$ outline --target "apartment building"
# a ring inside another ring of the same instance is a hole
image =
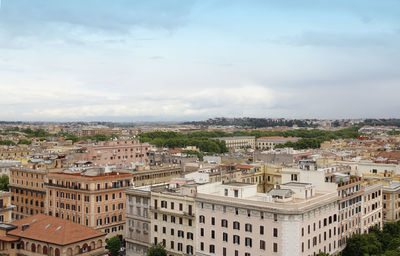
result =
[[[226,143],[226,147],[230,150],[245,148],[250,148],[254,149],[256,144],[255,142],[256,140],[254,136],[238,136],[234,137],[224,137],[214,138],[223,141]]]
[[[11,204],[11,193],[9,192],[4,191],[0,191],[0,223],[8,223],[12,221],[13,221],[12,215],[12,211],[15,207],[15,206]]]
[[[130,188],[126,190],[126,200],[127,198],[126,207],[126,234],[125,238],[126,244],[126,251],[127,255],[134,256],[142,256],[146,255],[148,249],[151,245],[151,237],[150,233],[151,221],[151,214],[150,210],[151,206],[151,186],[144,186],[146,187]]]
[[[362,208],[363,212],[361,220],[361,227],[362,233],[368,233],[369,228],[374,226],[383,227],[383,216],[382,209],[383,211],[382,194],[382,185],[378,183],[373,184],[365,183],[363,186],[364,193],[363,194]]]
[[[146,143],[142,143],[137,140],[123,140],[119,141],[107,141],[99,142],[96,144],[87,146],[87,152],[84,157],[84,160],[92,162],[97,165],[115,165],[119,167],[124,167],[131,166],[132,163],[145,163],[147,160],[147,151],[150,146]]]
[[[313,185],[308,183],[290,183],[282,184],[280,189],[274,189],[267,193],[257,193],[257,184],[235,183],[215,183],[199,186],[196,198],[197,235],[196,250],[196,255],[203,256],[219,255],[226,256],[293,255],[314,255],[320,252],[334,254],[338,252],[337,242],[338,234],[338,197],[336,191],[325,192],[317,191]]]
[[[395,222],[400,220],[400,182],[390,182],[390,183],[383,186],[382,191],[383,196],[382,197],[383,203],[382,201],[383,207],[383,221],[384,223],[389,222]]]
[[[68,220],[100,230],[106,233],[108,238],[118,235],[122,237],[125,235],[124,225],[125,227],[126,198],[125,193],[126,189],[132,185],[132,174],[115,172],[108,172],[103,168],[92,168],[82,171],[64,170],[63,172],[51,173],[47,175],[45,186],[47,195],[46,202],[46,214]]]
[[[41,213],[45,213],[45,208],[46,190],[44,186],[46,174],[48,171],[45,170],[33,169],[22,167],[18,167],[16,168],[11,168],[9,172],[10,173],[9,180],[9,190],[11,194],[11,204],[16,206],[13,211],[12,218],[17,220],[25,217]]]
[[[361,234],[362,232],[361,226],[362,222],[362,202],[364,191],[362,187],[362,182],[361,178],[357,177],[342,177],[338,182],[337,187],[337,191],[340,198],[339,203],[339,214],[338,231],[339,235],[338,239],[338,244],[341,249],[344,249],[348,238],[355,234]]]
[[[151,243],[154,244],[162,243],[166,248],[168,255],[174,256],[183,255],[197,255],[195,250],[196,242],[196,211],[195,206],[196,184],[192,183],[186,179],[173,179],[167,187],[164,186],[153,188],[151,192],[151,208],[152,212],[151,217]]]

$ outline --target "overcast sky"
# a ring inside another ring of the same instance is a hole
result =
[[[2,0],[0,10],[0,120],[96,120],[125,121],[150,120],[196,120],[219,116],[232,117],[341,118],[375,117],[400,117],[400,0],[373,1],[367,0],[338,1],[274,0],[228,0],[148,0],[144,1],[134,0]]]

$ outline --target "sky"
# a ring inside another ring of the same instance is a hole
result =
[[[143,0],[1,0],[0,13],[0,120],[15,121],[89,121],[94,120],[117,121],[168,121],[201,120],[214,117],[319,118],[379,118],[400,117],[400,0],[373,1],[367,0],[279,0]]]

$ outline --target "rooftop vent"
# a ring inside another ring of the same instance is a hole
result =
[[[28,228],[29,228],[30,225],[28,224],[22,224],[22,231],[24,231]]]
[[[48,229],[51,225],[52,224],[47,224],[45,227],[45,229]]]
[[[63,226],[58,226],[56,229],[56,231],[60,230],[62,227]]]

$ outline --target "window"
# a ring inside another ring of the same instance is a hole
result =
[[[260,226],[260,235],[263,235],[264,233],[264,226]]]
[[[246,224],[245,227],[245,231],[248,232],[252,232],[252,225],[250,224]]]
[[[239,246],[240,242],[240,237],[237,235],[233,235],[233,244],[238,244]]]
[[[215,246],[214,245],[210,245],[209,250],[210,253],[215,253]]]
[[[211,220],[211,225],[215,225],[215,217],[212,217]]]
[[[265,250],[265,241],[264,240],[260,240],[260,248],[261,250]]]
[[[199,223],[205,223],[205,217],[202,215],[200,215],[199,218]]]
[[[273,243],[273,252],[278,252],[278,244],[277,243]]]
[[[223,240],[224,242],[228,242],[228,234],[227,233],[223,233]]]
[[[275,228],[273,230],[273,237],[278,237],[278,230],[279,229]]]
[[[240,229],[240,223],[236,221],[234,222],[233,223],[233,229],[241,230]]]
[[[228,221],[226,219],[222,219],[221,222],[221,227],[223,227],[227,228],[228,226]]]
[[[252,247],[252,239],[248,237],[246,237],[245,240],[245,246],[250,247]]]
[[[214,239],[215,239],[215,230],[211,230],[211,238]]]

